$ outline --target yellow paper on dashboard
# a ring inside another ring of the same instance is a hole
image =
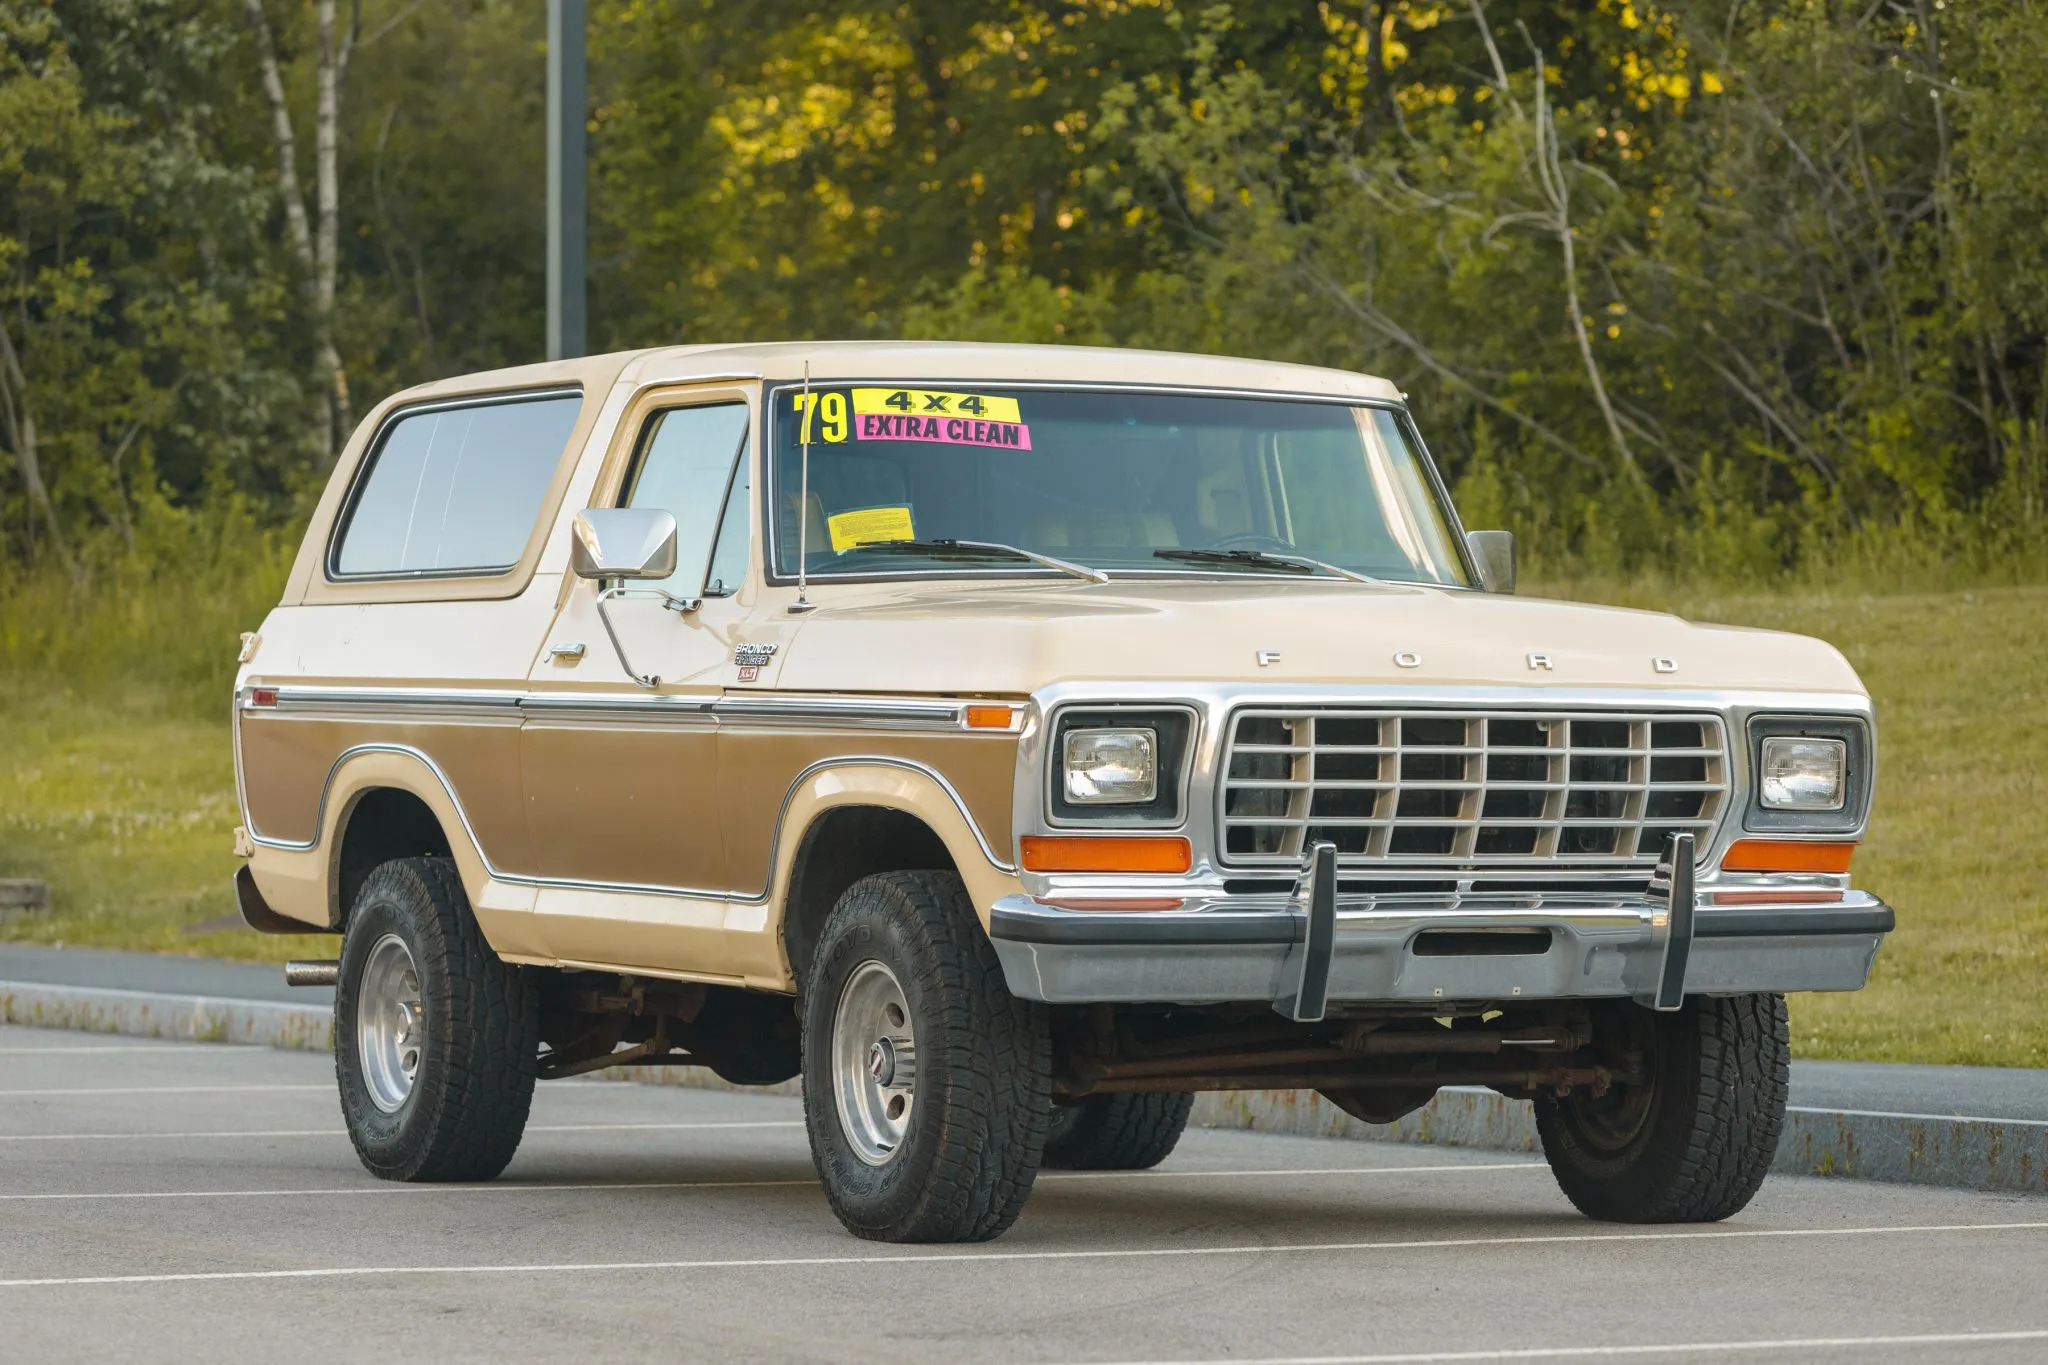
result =
[[[827,521],[832,551],[842,553],[863,544],[916,539],[911,509],[906,506],[882,506],[847,511],[830,516]]]

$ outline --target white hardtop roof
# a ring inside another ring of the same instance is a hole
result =
[[[1193,388],[1245,390],[1396,402],[1403,396],[1392,383],[1380,378],[1328,368],[1248,359],[1105,347],[925,341],[842,341],[838,342],[786,342],[676,346],[515,367],[435,381],[400,395],[406,401],[457,393],[595,380],[608,371],[630,384],[742,378],[781,381],[801,379],[807,361],[812,382],[831,383],[854,379],[888,380],[906,384],[1030,382],[1161,385]]]

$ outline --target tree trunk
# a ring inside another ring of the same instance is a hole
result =
[[[69,579],[77,586],[84,586],[83,570],[70,551],[40,467],[39,438],[32,410],[25,371],[5,319],[0,317],[0,414],[7,423],[8,441],[21,475],[30,504],[45,524],[52,548]]]
[[[326,416],[322,453],[331,464],[353,423],[346,371],[334,339],[334,307],[338,261],[339,188],[338,179],[339,123],[348,61],[359,30],[360,2],[352,0],[348,30],[335,41],[335,0],[317,0],[315,218],[309,214],[298,177],[296,137],[270,27],[261,0],[243,0],[254,38],[265,95],[270,107],[277,176],[292,250],[299,261],[316,362],[322,375]]]

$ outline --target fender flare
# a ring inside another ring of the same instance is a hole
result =
[[[421,752],[401,745],[363,745],[344,752],[331,768],[322,796],[319,822],[310,845],[285,847],[259,838],[248,868],[267,902],[281,913],[319,928],[331,928],[340,922],[342,910],[338,903],[341,859],[335,855],[338,838],[362,797],[372,790],[396,788],[421,800],[441,827],[472,905],[483,904],[493,881],[473,833],[439,769]]]
[[[994,901],[1020,890],[1014,865],[1003,858],[972,818],[961,795],[937,771],[904,759],[849,756],[805,771],[791,787],[780,818],[770,885],[771,929],[780,940],[795,865],[814,823],[832,810],[850,806],[878,807],[898,811],[921,821],[941,840],[966,886],[985,932]]]

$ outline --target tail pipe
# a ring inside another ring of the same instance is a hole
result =
[[[299,987],[332,987],[338,984],[340,962],[336,960],[292,960],[285,963],[285,981],[288,986]]]

